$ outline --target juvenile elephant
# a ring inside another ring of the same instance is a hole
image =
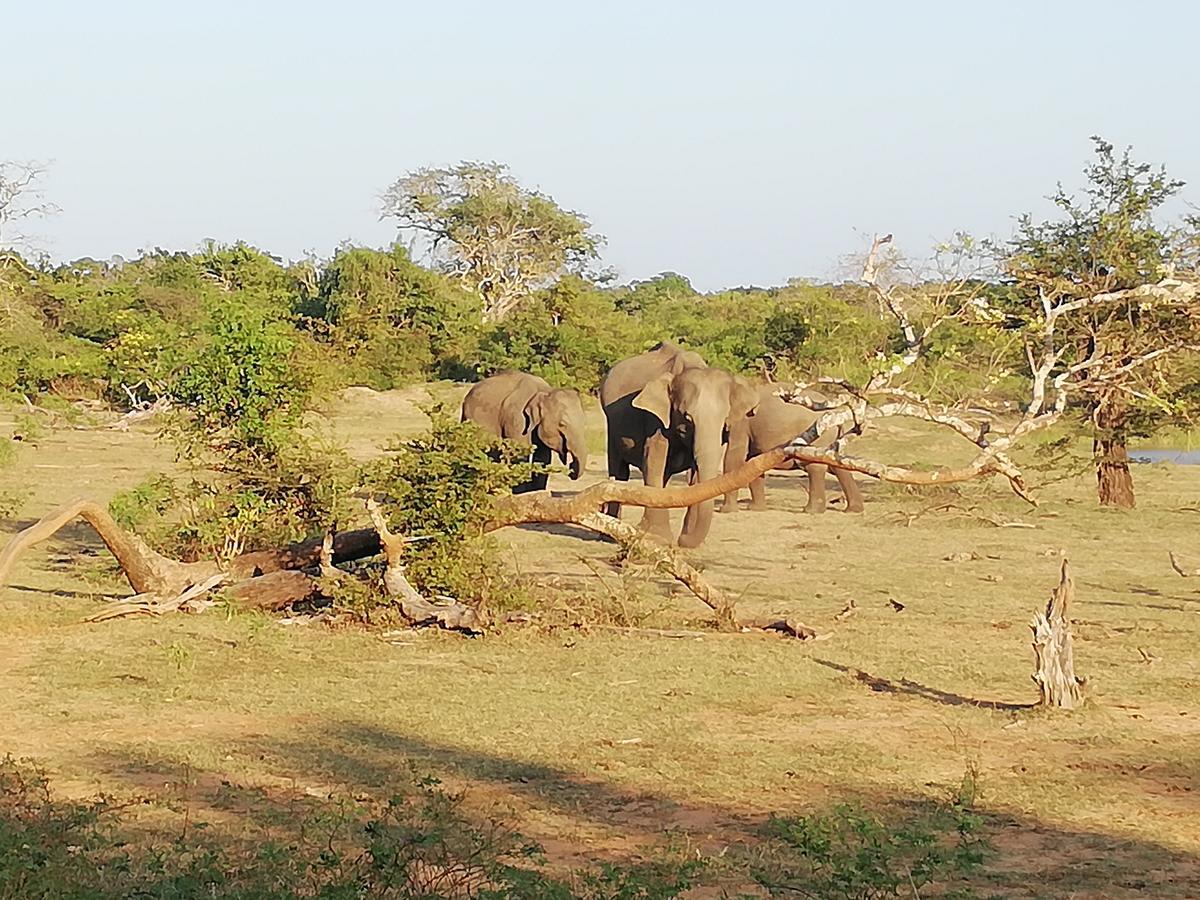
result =
[[[758,405],[754,417],[750,420],[748,453],[750,457],[787,445],[804,432],[820,417],[821,413],[783,400],[777,395],[778,385],[767,384],[758,387]],[[812,463],[805,466],[809,484],[809,497],[805,512],[822,514],[826,509],[826,478],[828,466],[818,463]],[[849,470],[836,469],[835,474],[846,500],[846,512],[863,512],[863,499],[859,487]],[[758,510],[765,509],[765,478],[759,477],[750,483],[751,509]],[[836,428],[822,432],[810,445],[816,448],[827,449],[843,435],[844,429]],[[737,510],[737,491],[725,495],[721,512],[733,512]],[[814,401],[826,400],[818,391],[805,391],[805,397]],[[797,463],[789,463],[779,468],[795,468]]]
[[[533,463],[549,464],[553,452],[565,464],[569,463],[569,474],[573,480],[579,478],[587,463],[587,451],[584,416],[580,395],[574,390],[554,388],[542,378],[518,371],[506,370],[486,378],[470,389],[463,401],[462,420],[475,422],[490,433],[502,438],[521,441],[531,445]],[[516,493],[545,489],[548,476],[544,472],[534,475],[530,481],[513,489]]]
[[[640,469],[646,486],[664,487],[674,473],[688,472],[693,483],[719,476],[726,455],[739,463],[747,458],[749,437],[748,422],[759,399],[752,385],[722,369],[708,367],[698,355],[665,341],[646,353],[620,362],[611,369],[599,388],[608,428],[608,475],[624,482],[629,479],[631,465]],[[687,509],[678,545],[692,548],[703,542],[711,526],[714,503],[710,500]],[[666,540],[672,539],[668,509],[645,509],[642,527]],[[619,516],[619,504],[610,504],[608,513]]]

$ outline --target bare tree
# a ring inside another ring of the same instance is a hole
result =
[[[56,214],[60,209],[54,204],[47,201],[40,183],[48,170],[48,164],[32,161],[0,161],[0,250],[7,249],[20,251],[30,249],[31,236],[23,229],[24,224],[30,220]]]
[[[883,313],[895,322],[900,351],[880,358],[873,374],[861,386],[828,377],[817,380],[826,391],[838,390],[818,407],[801,396],[808,383],[784,393],[785,398],[825,413],[798,442],[809,443],[822,431],[849,425],[861,427],[876,419],[897,416],[919,419],[950,430],[977,447],[972,462],[952,470],[934,470],[926,483],[945,483],[994,473],[1004,476],[1018,495],[1034,503],[1023,475],[1008,453],[1021,439],[1060,422],[1069,411],[1123,386],[1130,391],[1132,379],[1147,369],[1162,373],[1166,364],[1196,350],[1200,338],[1200,271],[1179,265],[1166,275],[1131,287],[1079,296],[1040,294],[1038,316],[1017,317],[997,299],[997,282],[989,276],[984,249],[965,238],[937,249],[938,276],[927,281],[906,281],[896,276],[899,260],[889,234],[875,237],[863,268],[862,279],[876,297]],[[1017,416],[1001,416],[965,398],[959,403],[937,403],[905,387],[902,377],[922,358],[935,331],[949,321],[968,323],[982,332],[999,331],[1022,350],[1028,396]],[[1134,311],[1145,322],[1170,322],[1172,327],[1140,332],[1136,343],[1091,341],[1081,353],[1080,335],[1091,332],[1096,321],[1109,321],[1113,310]],[[827,461],[831,467],[845,467],[888,480],[899,480],[888,465],[849,458],[836,446]]]

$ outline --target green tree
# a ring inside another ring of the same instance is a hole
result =
[[[1050,309],[1070,310],[1070,316],[1059,316],[1054,340],[1062,346],[1058,362],[1069,370],[1076,386],[1073,405],[1092,432],[1099,501],[1104,506],[1133,507],[1135,499],[1126,446],[1131,437],[1150,434],[1166,426],[1190,422],[1196,407],[1196,348],[1200,346],[1200,325],[1192,306],[1157,300],[1152,288],[1177,275],[1195,276],[1193,262],[1180,252],[1196,240],[1195,221],[1171,229],[1158,221],[1163,207],[1184,186],[1161,169],[1134,160],[1129,150],[1118,156],[1110,143],[1094,137],[1095,160],[1083,170],[1087,183],[1081,195],[1068,194],[1061,186],[1051,198],[1061,215],[1040,223],[1025,214],[1003,255],[1002,266],[1010,294],[1003,302],[1005,311],[1037,339]]]
[[[481,300],[483,317],[489,321],[501,320],[533,291],[550,286],[567,273],[583,273],[597,257],[602,240],[583,215],[563,208],[545,194],[522,187],[499,163],[463,162],[450,168],[422,168],[396,181],[383,195],[382,216],[396,220],[401,231],[423,240],[436,267],[458,278],[462,285]]]
[[[458,376],[460,361],[470,355],[478,336],[480,321],[478,302],[447,277],[415,264],[404,247],[396,245],[385,251],[345,246],[322,268],[312,287],[301,288],[300,313],[324,326],[318,331],[338,355],[349,380],[384,389],[429,376]]]

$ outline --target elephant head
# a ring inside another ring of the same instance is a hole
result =
[[[582,402],[578,392],[570,389],[552,389],[534,394],[523,409],[524,433],[529,434],[534,443],[539,443],[557,455],[562,463],[569,464],[569,473],[572,480],[578,479],[587,465],[587,447]]]
[[[677,374],[665,374],[647,384],[633,400],[633,406],[654,415],[667,431],[671,443],[686,448],[691,457],[692,482],[711,480],[721,474],[726,445],[732,440],[741,441],[744,454],[749,431],[748,417],[752,416],[758,404],[758,393],[746,382],[720,368],[687,368]],[[709,500],[688,509],[678,544],[685,547],[698,546],[705,539],[712,522],[713,502]]]

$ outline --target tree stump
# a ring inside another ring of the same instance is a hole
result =
[[[1074,598],[1074,586],[1070,573],[1068,561],[1063,559],[1060,582],[1052,593],[1044,613],[1038,612],[1031,623],[1036,670],[1032,677],[1041,692],[1040,705],[1069,709],[1077,708],[1083,703],[1082,680],[1074,674],[1072,637],[1070,629],[1069,607]]]

